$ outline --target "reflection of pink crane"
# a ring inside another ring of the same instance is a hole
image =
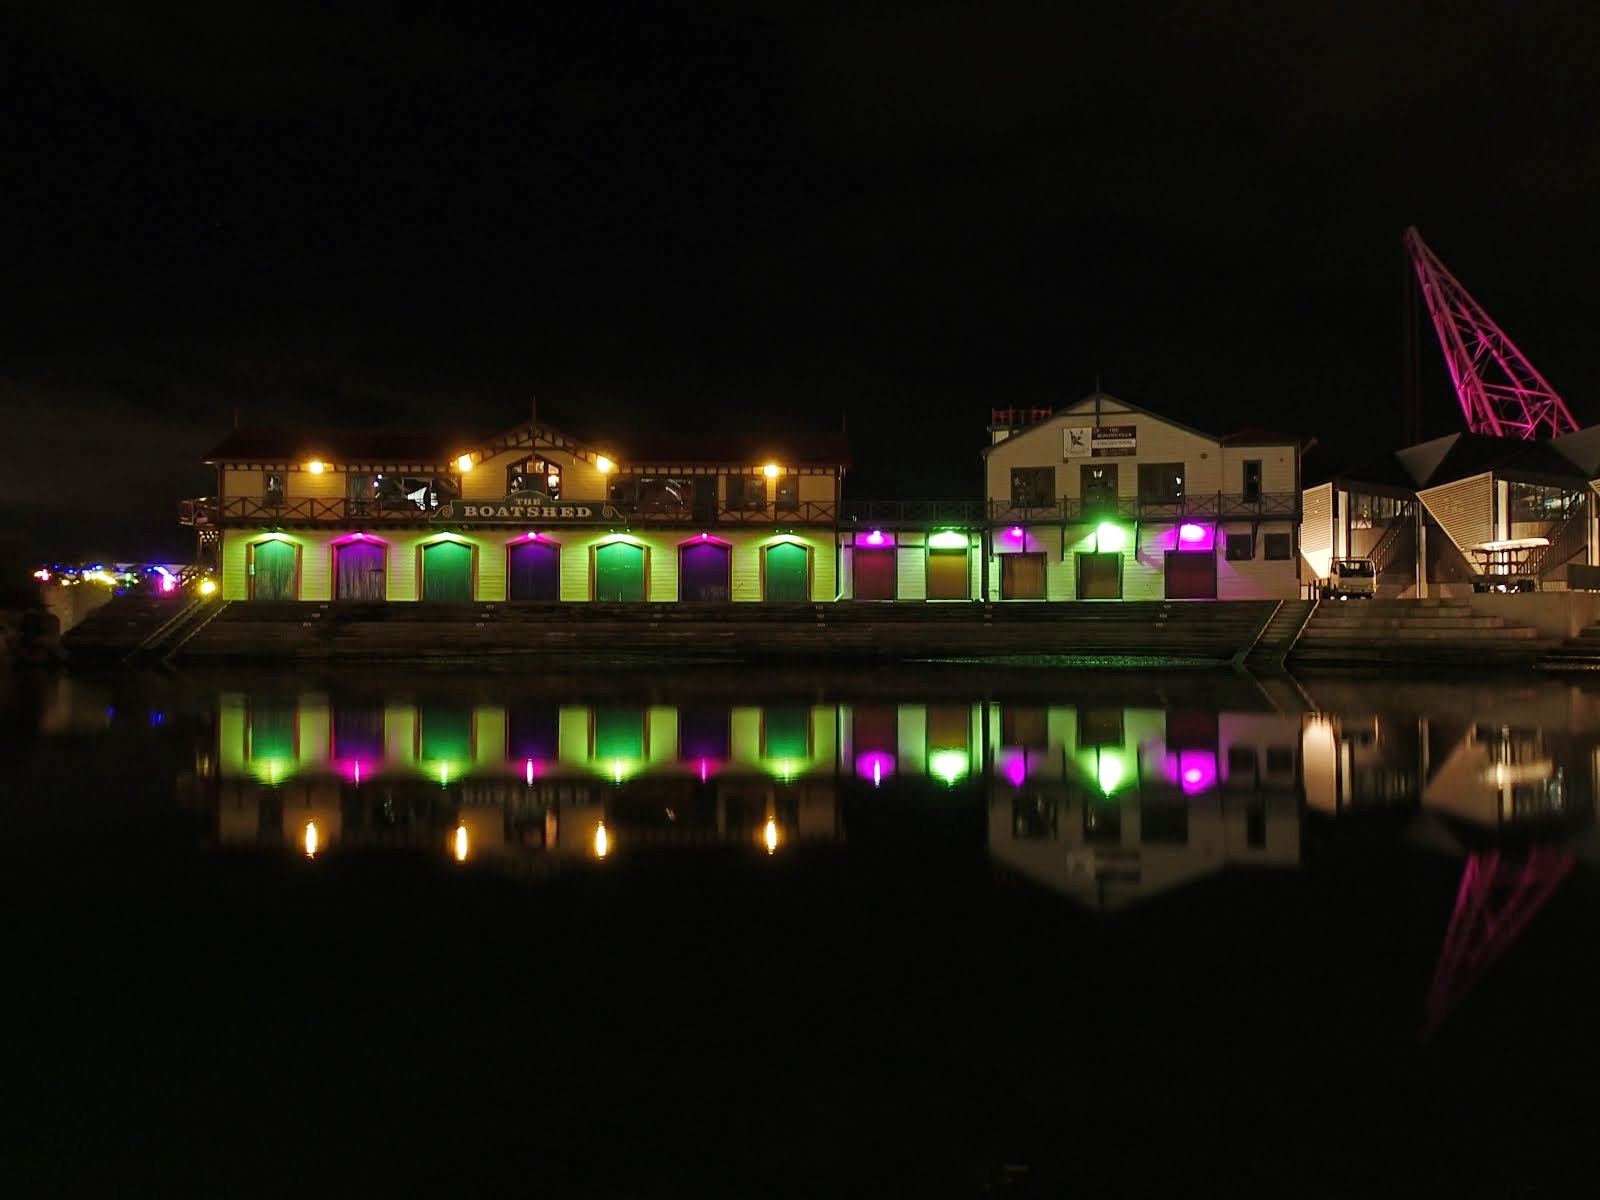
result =
[[[1500,850],[1474,851],[1468,856],[1448,929],[1427,997],[1424,1036],[1431,1035],[1546,903],[1573,865],[1572,853],[1553,846],[1534,846],[1523,859],[1509,859]]]
[[[1576,432],[1578,426],[1562,399],[1425,244],[1414,226],[1405,232],[1404,241],[1438,337],[1470,432],[1526,439]]]

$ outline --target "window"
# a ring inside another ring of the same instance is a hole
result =
[[[562,474],[560,465],[538,457],[531,457],[506,467],[506,494],[534,493],[545,496],[552,500],[560,499]]]
[[[1078,716],[1078,746],[1085,748],[1119,747],[1125,744],[1124,712],[1123,708],[1080,708]]]
[[[775,508],[777,512],[788,513],[798,512],[800,508],[798,476],[788,475],[779,478],[776,485]]]
[[[1291,532],[1271,533],[1264,534],[1264,559],[1277,561],[1288,560],[1293,557],[1293,536]]]
[[[264,503],[269,506],[281,506],[285,500],[284,475],[277,473],[266,473],[263,478],[263,495]]]
[[[1039,795],[1019,795],[1012,799],[1012,836],[1014,840],[1055,840],[1057,828],[1057,805],[1055,800]]]
[[[1046,467],[1011,468],[1011,506],[1016,507],[1045,507],[1055,504],[1055,467]]]
[[[381,509],[388,511],[404,511],[411,510],[430,511],[459,496],[459,480],[451,476],[405,476],[394,474],[373,475],[373,493]]]
[[[1577,508],[1581,500],[1581,493],[1565,491],[1561,488],[1512,483],[1510,487],[1510,520],[1515,523],[1530,523],[1551,522],[1564,518]]]
[[[1242,496],[1246,502],[1259,503],[1262,497],[1262,462],[1258,460],[1248,460],[1243,463]]]
[[[1230,533],[1226,534],[1225,559],[1232,561],[1252,560],[1254,556],[1254,534],[1247,532],[1242,533]]]
[[[1257,769],[1257,754],[1253,746],[1235,744],[1229,747],[1227,759],[1229,781],[1235,783],[1254,783]]]
[[[1266,751],[1266,770],[1269,775],[1281,777],[1292,775],[1294,769],[1295,757],[1293,748],[1285,746],[1269,746]]]
[[[761,475],[747,476],[730,475],[726,479],[726,507],[731,510],[762,510],[766,505],[765,480]]]
[[[1171,801],[1152,800],[1143,802],[1140,807],[1140,842],[1146,845],[1187,845],[1189,838],[1189,805],[1181,800]]]
[[[1115,507],[1118,495],[1118,480],[1117,465],[1085,465],[1081,467],[1080,488],[1081,503],[1086,511],[1099,507]]]
[[[1184,463],[1150,463],[1139,465],[1139,498],[1143,503],[1164,504],[1180,504],[1184,498],[1183,484],[1185,471]]]

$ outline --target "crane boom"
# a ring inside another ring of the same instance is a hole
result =
[[[1563,400],[1422,240],[1416,228],[1410,226],[1403,237],[1425,302],[1435,328],[1470,432],[1525,439],[1574,433],[1579,428]]]

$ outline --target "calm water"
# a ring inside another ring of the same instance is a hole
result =
[[[14,1081],[4,1109],[7,1176],[29,1191],[529,1190],[562,1195],[1056,1195],[1060,1194],[1531,1195],[1591,1194],[1585,1174],[1594,1107],[1600,694],[1544,680],[1460,684],[1342,678],[1266,688],[1233,674],[970,674],[933,669],[894,676],[416,674],[54,677],[3,682]]]

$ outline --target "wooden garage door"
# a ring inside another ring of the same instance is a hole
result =
[[[858,546],[853,551],[854,584],[853,595],[856,600],[894,600],[896,595],[896,550],[892,548],[878,549],[865,549]]]
[[[1084,600],[1107,599],[1120,599],[1122,592],[1121,583],[1122,557],[1121,553],[1079,553],[1077,557],[1077,597]]]
[[[964,600],[969,598],[968,571],[968,552],[964,549],[950,550],[930,549],[928,553],[927,570],[927,596],[929,600]]]

